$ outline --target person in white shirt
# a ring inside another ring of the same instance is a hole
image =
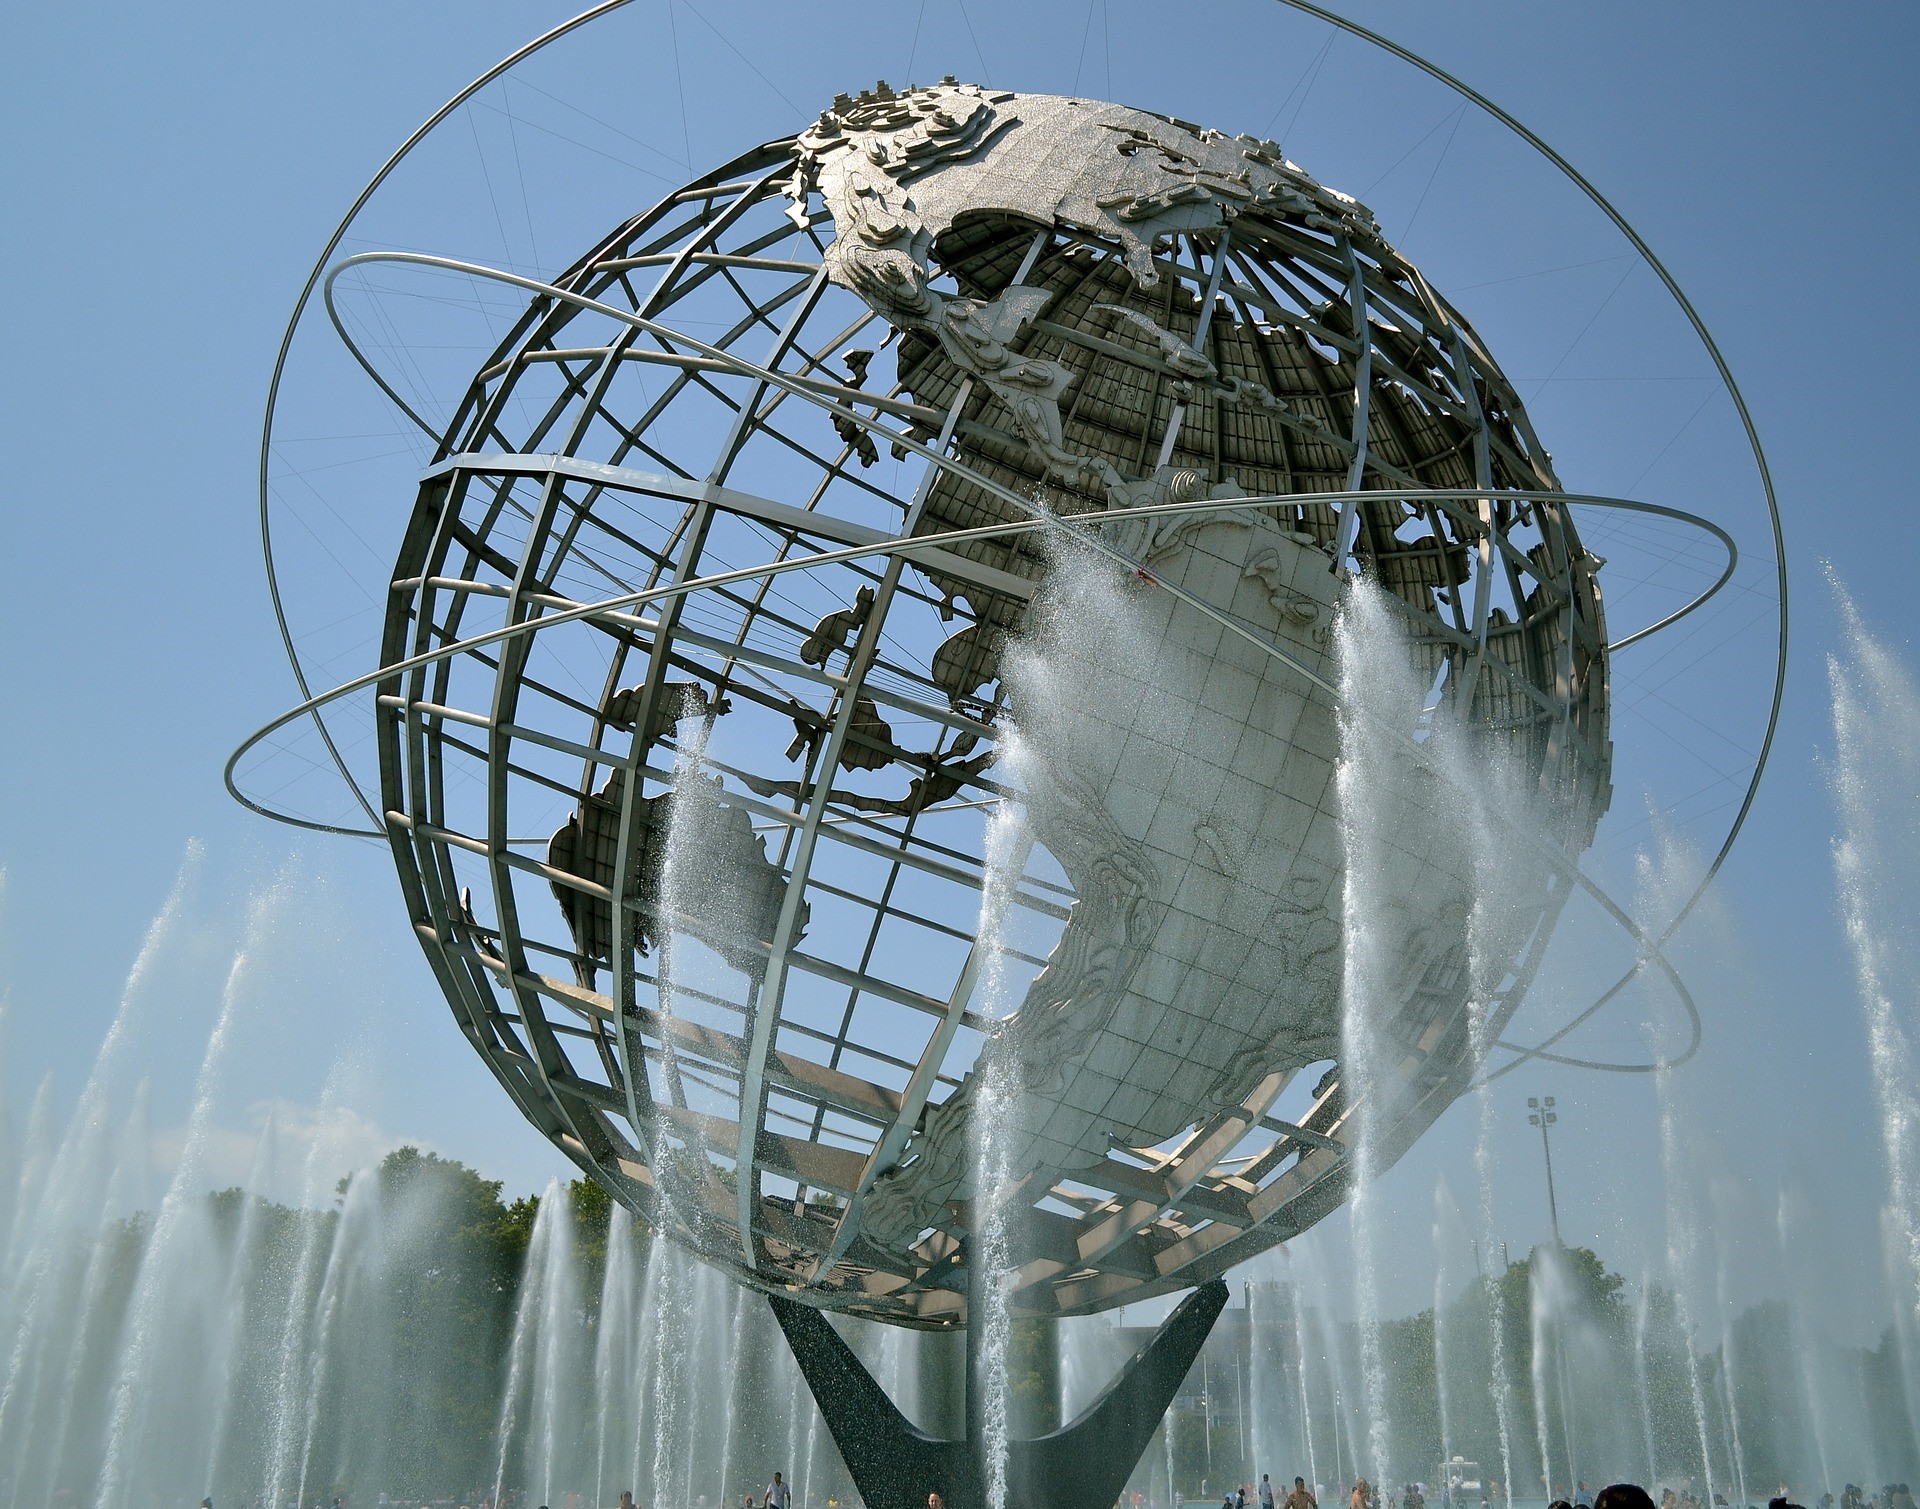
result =
[[[790,1509],[791,1494],[789,1486],[784,1482],[782,1474],[776,1471],[773,1476],[773,1480],[766,1490],[763,1501],[765,1509]]]

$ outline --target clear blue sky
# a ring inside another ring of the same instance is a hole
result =
[[[239,737],[293,699],[258,564],[253,467],[264,385],[290,301],[330,228],[387,152],[458,86],[571,7],[489,0],[15,7],[0,52],[7,360],[0,399],[0,697],[0,977],[12,999],[2,1092],[17,1119],[43,1073],[70,1105],[191,837],[206,847],[181,934],[164,950],[145,1013],[158,1128],[176,1126],[248,895],[281,876],[277,938],[257,972],[221,1113],[242,1160],[263,1106],[350,1151],[418,1137],[526,1190],[558,1166],[466,1050],[407,934],[384,851],[302,838],[243,813],[221,791],[220,766]],[[1819,1178],[1821,1163],[1873,1161],[1862,1031],[1832,906],[1824,659],[1838,624],[1817,565],[1830,558],[1871,622],[1909,655],[1917,524],[1901,459],[1916,394],[1914,55],[1920,54],[1920,12],[1897,4],[1355,3],[1347,13],[1429,55],[1512,110],[1590,175],[1668,262],[1722,342],[1766,438],[1785,510],[1797,593],[1791,691],[1769,783],[1721,892],[1722,932],[1693,946],[1710,1041],[1690,1080],[1715,1165],[1768,1229],[1781,1168],[1818,1182],[1835,1218],[1858,1230],[1878,1196],[1867,1173]],[[1589,212],[1439,91],[1262,2],[1149,6],[1128,0],[810,7],[641,0],[615,25],[501,102],[537,111],[539,87],[588,87],[597,128],[649,144],[577,159],[583,191],[545,183],[514,213],[445,145],[446,178],[414,181],[383,210],[387,241],[463,224],[496,240],[450,247],[553,269],[677,177],[801,125],[837,89],[951,73],[1020,88],[1082,91],[1271,136],[1325,180],[1367,196],[1390,234],[1469,309],[1486,268],[1485,319],[1572,485],[1752,508],[1753,491],[1698,358]],[[1542,1234],[1542,1189],[1518,1102],[1546,1088],[1567,1111],[1560,1165],[1567,1235],[1628,1259],[1658,1222],[1645,1082],[1528,1071],[1506,1079],[1501,1222],[1516,1247]],[[1436,1170],[1459,1164],[1471,1119],[1457,1109],[1393,1177],[1388,1204],[1425,1232]],[[1685,735],[1671,717],[1632,756],[1652,784]],[[355,518],[395,541],[408,492]],[[515,143],[557,165],[574,160],[529,133]],[[1751,662],[1768,647],[1750,633],[1732,652]],[[1422,1303],[1423,1265],[1401,1298]],[[1633,437],[1609,455],[1608,424]]]

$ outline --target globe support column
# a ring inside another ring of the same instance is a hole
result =
[[[977,1423],[984,1417],[977,1369],[970,1357],[967,1369],[967,1431],[964,1440],[934,1438],[908,1421],[820,1311],[778,1294],[768,1300],[867,1509],[925,1509],[928,1493],[938,1490],[953,1509],[986,1509],[985,1474]],[[1182,1301],[1094,1403],[1075,1421],[1041,1437],[1009,1443],[1008,1509],[1112,1509],[1226,1304],[1228,1288],[1218,1277],[1199,1286]]]

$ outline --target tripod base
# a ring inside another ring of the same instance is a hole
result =
[[[926,1509],[928,1492],[939,1491],[951,1509],[986,1509],[984,1454],[978,1437],[984,1402],[975,1397],[979,1368],[968,1366],[968,1440],[948,1440],[930,1436],[907,1421],[821,1312],[778,1295],[768,1299],[867,1509]],[[1227,1285],[1215,1278],[1189,1294],[1102,1394],[1076,1421],[1042,1437],[1009,1443],[1007,1509],[1112,1509],[1228,1299]]]

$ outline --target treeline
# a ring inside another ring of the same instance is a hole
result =
[[[1814,1500],[1824,1488],[1920,1478],[1920,1456],[1897,1337],[1891,1326],[1873,1348],[1840,1344],[1777,1301],[1748,1307],[1727,1329],[1724,1344],[1702,1340],[1713,1317],[1689,1312],[1680,1295],[1656,1282],[1634,1290],[1591,1250],[1545,1246],[1475,1282],[1449,1303],[1382,1324],[1379,1342],[1389,1461],[1376,1462],[1367,1429],[1366,1350],[1354,1325],[1330,1322],[1314,1297],[1280,1284],[1250,1289],[1254,1322],[1228,1344],[1239,1356],[1217,1359],[1208,1400],[1190,1393],[1173,1425],[1175,1475],[1184,1485],[1270,1471],[1277,1481],[1316,1466],[1323,1482],[1350,1482],[1357,1475],[1432,1482],[1442,1457],[1461,1454],[1498,1479],[1508,1459],[1517,1497],[1540,1497],[1549,1477],[1556,1497],[1582,1479],[1682,1484],[1763,1501],[1784,1481]],[[1244,1377],[1246,1413],[1224,1397],[1222,1365]]]
[[[280,1502],[399,1498],[490,1497],[495,1489],[500,1415],[515,1319],[539,1198],[504,1199],[501,1185],[457,1161],[407,1146],[388,1153],[377,1169],[340,1182],[331,1209],[298,1209],[227,1188],[170,1215],[164,1242],[155,1215],[144,1211],[111,1223],[89,1241],[79,1232],[65,1263],[79,1278],[62,1287],[59,1274],[34,1276],[45,1297],[28,1337],[34,1357],[19,1448],[11,1476],[13,1504],[83,1501],[110,1477],[131,1484],[138,1502],[250,1501],[265,1490]],[[591,1327],[606,1255],[612,1204],[599,1186],[577,1180],[566,1188],[576,1235],[575,1262],[588,1276],[578,1323]],[[644,1250],[648,1234],[635,1222],[629,1239]]]
[[[84,1502],[110,1459],[151,1488],[154,1501],[248,1501],[266,1489],[277,1503],[491,1497],[497,1480],[606,1496],[647,1485],[654,1458],[616,1440],[658,1420],[637,1342],[599,1383],[587,1377],[599,1336],[639,1335],[649,1235],[640,1222],[614,1221],[609,1196],[586,1180],[569,1184],[565,1284],[533,1247],[539,1199],[505,1199],[501,1184],[458,1162],[407,1146],[338,1188],[331,1209],[296,1209],[229,1190],[205,1197],[157,1243],[153,1217],[135,1215],[73,1250],[88,1274],[73,1321],[42,1327],[49,1369],[34,1390],[50,1424],[24,1422],[13,1503],[45,1505],[63,1488]],[[1839,1346],[1776,1303],[1751,1307],[1729,1327],[1726,1345],[1703,1345],[1704,1321],[1667,1288],[1632,1289],[1590,1250],[1543,1247],[1435,1309],[1384,1323],[1379,1341],[1390,1461],[1373,1461],[1362,1338],[1317,1296],[1280,1283],[1249,1285],[1249,1311],[1221,1325],[1141,1473],[1142,1486],[1198,1487],[1312,1470],[1329,1485],[1361,1475],[1430,1480],[1444,1453],[1466,1455],[1497,1477],[1507,1456],[1518,1494],[1620,1475],[1765,1495],[1783,1479],[1810,1491],[1852,1480],[1920,1479],[1900,1357],[1891,1330],[1876,1348]],[[681,1364],[693,1410],[676,1430],[716,1442],[674,1479],[689,1501],[787,1454],[800,1471],[803,1398],[765,1311],[720,1286],[696,1305],[693,1288],[659,1290],[687,1309],[745,1309],[737,1326],[710,1316]],[[875,1330],[855,1342],[935,1426],[957,1427],[958,1350]],[[1016,1412],[1032,1429],[1055,1424],[1062,1371],[1049,1326],[1020,1325],[1014,1361]],[[565,1346],[565,1379],[509,1390],[515,1319],[524,1292]],[[1110,1377],[1129,1345],[1120,1331],[1080,1330],[1079,1377]],[[559,1399],[571,1445],[518,1404],[502,1447],[502,1399]],[[619,1316],[599,1316],[612,1231],[625,1242]],[[769,1419],[718,1425],[718,1399]],[[125,1380],[142,1381],[130,1427]],[[822,1437],[820,1473],[839,1478]]]

